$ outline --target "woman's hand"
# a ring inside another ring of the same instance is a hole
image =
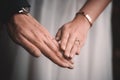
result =
[[[69,59],[73,58],[73,57],[76,53],[79,54],[80,50],[80,49],[83,45],[86,39],[87,33],[89,29],[90,25],[86,18],[82,15],[76,15],[76,17],[70,22],[63,25],[58,31],[56,35],[56,40],[59,41],[61,49],[63,50],[64,54],[64,56],[67,58],[71,58]]]
[[[38,57],[40,56],[41,52],[47,57],[51,60],[58,65],[62,67],[69,68],[73,68],[72,63],[69,61],[65,59],[64,58],[59,50],[59,47],[57,42],[56,41],[44,27],[40,24],[29,14],[28,15],[22,14],[18,14],[14,15],[8,24],[8,31],[10,36],[15,42],[23,47],[32,55]]]

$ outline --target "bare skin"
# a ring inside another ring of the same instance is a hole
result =
[[[20,45],[24,48],[32,55],[36,57],[39,57],[41,53],[47,57],[56,64],[62,67],[67,68],[73,68],[73,63],[71,60],[67,60],[68,58],[72,59],[75,55],[75,54],[79,54],[81,48],[84,44],[87,36],[87,34],[90,28],[90,25],[86,18],[82,15],[76,15],[74,19],[67,23],[62,26],[58,31],[56,35],[56,41],[44,27],[40,24],[29,14],[28,15],[22,14],[17,14],[15,15],[14,15],[8,24],[8,30],[9,34],[14,41],[18,44]],[[88,14],[92,19],[92,24],[100,14],[105,8],[111,0],[88,0],[84,6],[79,10],[82,11]],[[61,49],[63,50],[63,54],[61,53]],[[57,40],[58,41],[60,42],[59,45],[60,44],[59,46]],[[66,58],[63,57],[65,56]]]
[[[64,56],[67,58],[71,58],[71,59],[75,56],[76,52],[77,54],[79,53],[81,48],[85,42],[88,31],[89,31],[90,25],[86,18],[82,15],[76,15],[74,19],[71,21],[63,25],[58,31],[56,35],[56,40],[59,41],[60,41],[60,47],[64,52]],[[92,21],[92,24],[100,14],[110,2],[112,0],[88,0],[84,6],[79,10],[82,11],[86,13],[91,17]]]
[[[44,27],[40,24],[29,14],[28,15],[22,14],[17,14],[15,15],[14,15],[8,24],[8,31],[10,36],[15,42],[23,47],[32,55],[36,57],[39,57],[41,53],[47,57],[56,64],[62,67],[67,68],[73,68],[72,62],[65,59],[61,53],[59,49],[58,43],[57,42]]]

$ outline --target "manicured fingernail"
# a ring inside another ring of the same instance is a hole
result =
[[[77,55],[81,54],[77,52],[76,55]]]
[[[70,56],[71,60],[72,59],[74,55],[72,53]]]
[[[70,66],[67,68],[72,69],[74,68],[74,65],[68,65]]]
[[[66,68],[70,67],[69,64],[66,63],[65,66]]]
[[[64,54],[65,58],[69,59],[69,54]]]

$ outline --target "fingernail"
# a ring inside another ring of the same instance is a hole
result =
[[[74,68],[74,65],[68,65],[70,66],[67,68],[72,69]]]
[[[69,58],[72,59],[73,57],[73,55],[70,55]]]
[[[65,46],[63,45],[61,46],[62,50],[65,50]]]
[[[64,54],[65,58],[67,59],[71,58],[69,56],[69,54]]]
[[[66,64],[63,65],[67,68],[70,67],[69,64],[66,63]]]
[[[79,53],[76,53],[76,55],[79,55]]]

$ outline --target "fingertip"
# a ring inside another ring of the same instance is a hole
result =
[[[66,60],[66,67],[69,69],[73,69],[74,67],[74,63],[70,60]]]
[[[32,53],[30,54],[36,58],[39,58],[41,54],[42,53],[36,53],[34,54]]]
[[[60,28],[56,34],[55,38],[58,42],[60,40],[61,32]]]
[[[71,60],[73,59],[70,59],[70,63],[73,64],[75,63]]]
[[[36,54],[35,57],[38,58],[40,57],[40,54]]]
[[[65,67],[63,68],[73,69],[74,67],[74,65],[72,64],[67,64],[63,66]]]
[[[41,54],[41,51],[37,49],[32,52],[30,52],[32,56],[37,57],[35,58],[39,58]]]
[[[71,55],[70,54],[69,59],[73,59],[73,55]]]
[[[73,63],[72,65],[69,65],[68,69],[73,69],[74,67]]]
[[[79,55],[79,53],[76,53],[76,55]]]
[[[58,66],[65,68],[68,68],[69,66],[69,64],[67,63],[62,63]]]
[[[68,69],[74,69],[74,67],[68,67]]]
[[[69,60],[70,59],[69,54],[64,54],[64,57]]]
[[[61,45],[61,49],[64,50],[65,50],[65,46],[63,45]]]
[[[56,36],[55,39],[57,41],[61,40],[60,39],[60,37]]]
[[[70,52],[66,50],[65,49],[63,56],[64,54],[64,57],[68,60],[72,59],[70,57]]]
[[[76,55],[79,55],[80,53],[79,49],[76,53]]]

